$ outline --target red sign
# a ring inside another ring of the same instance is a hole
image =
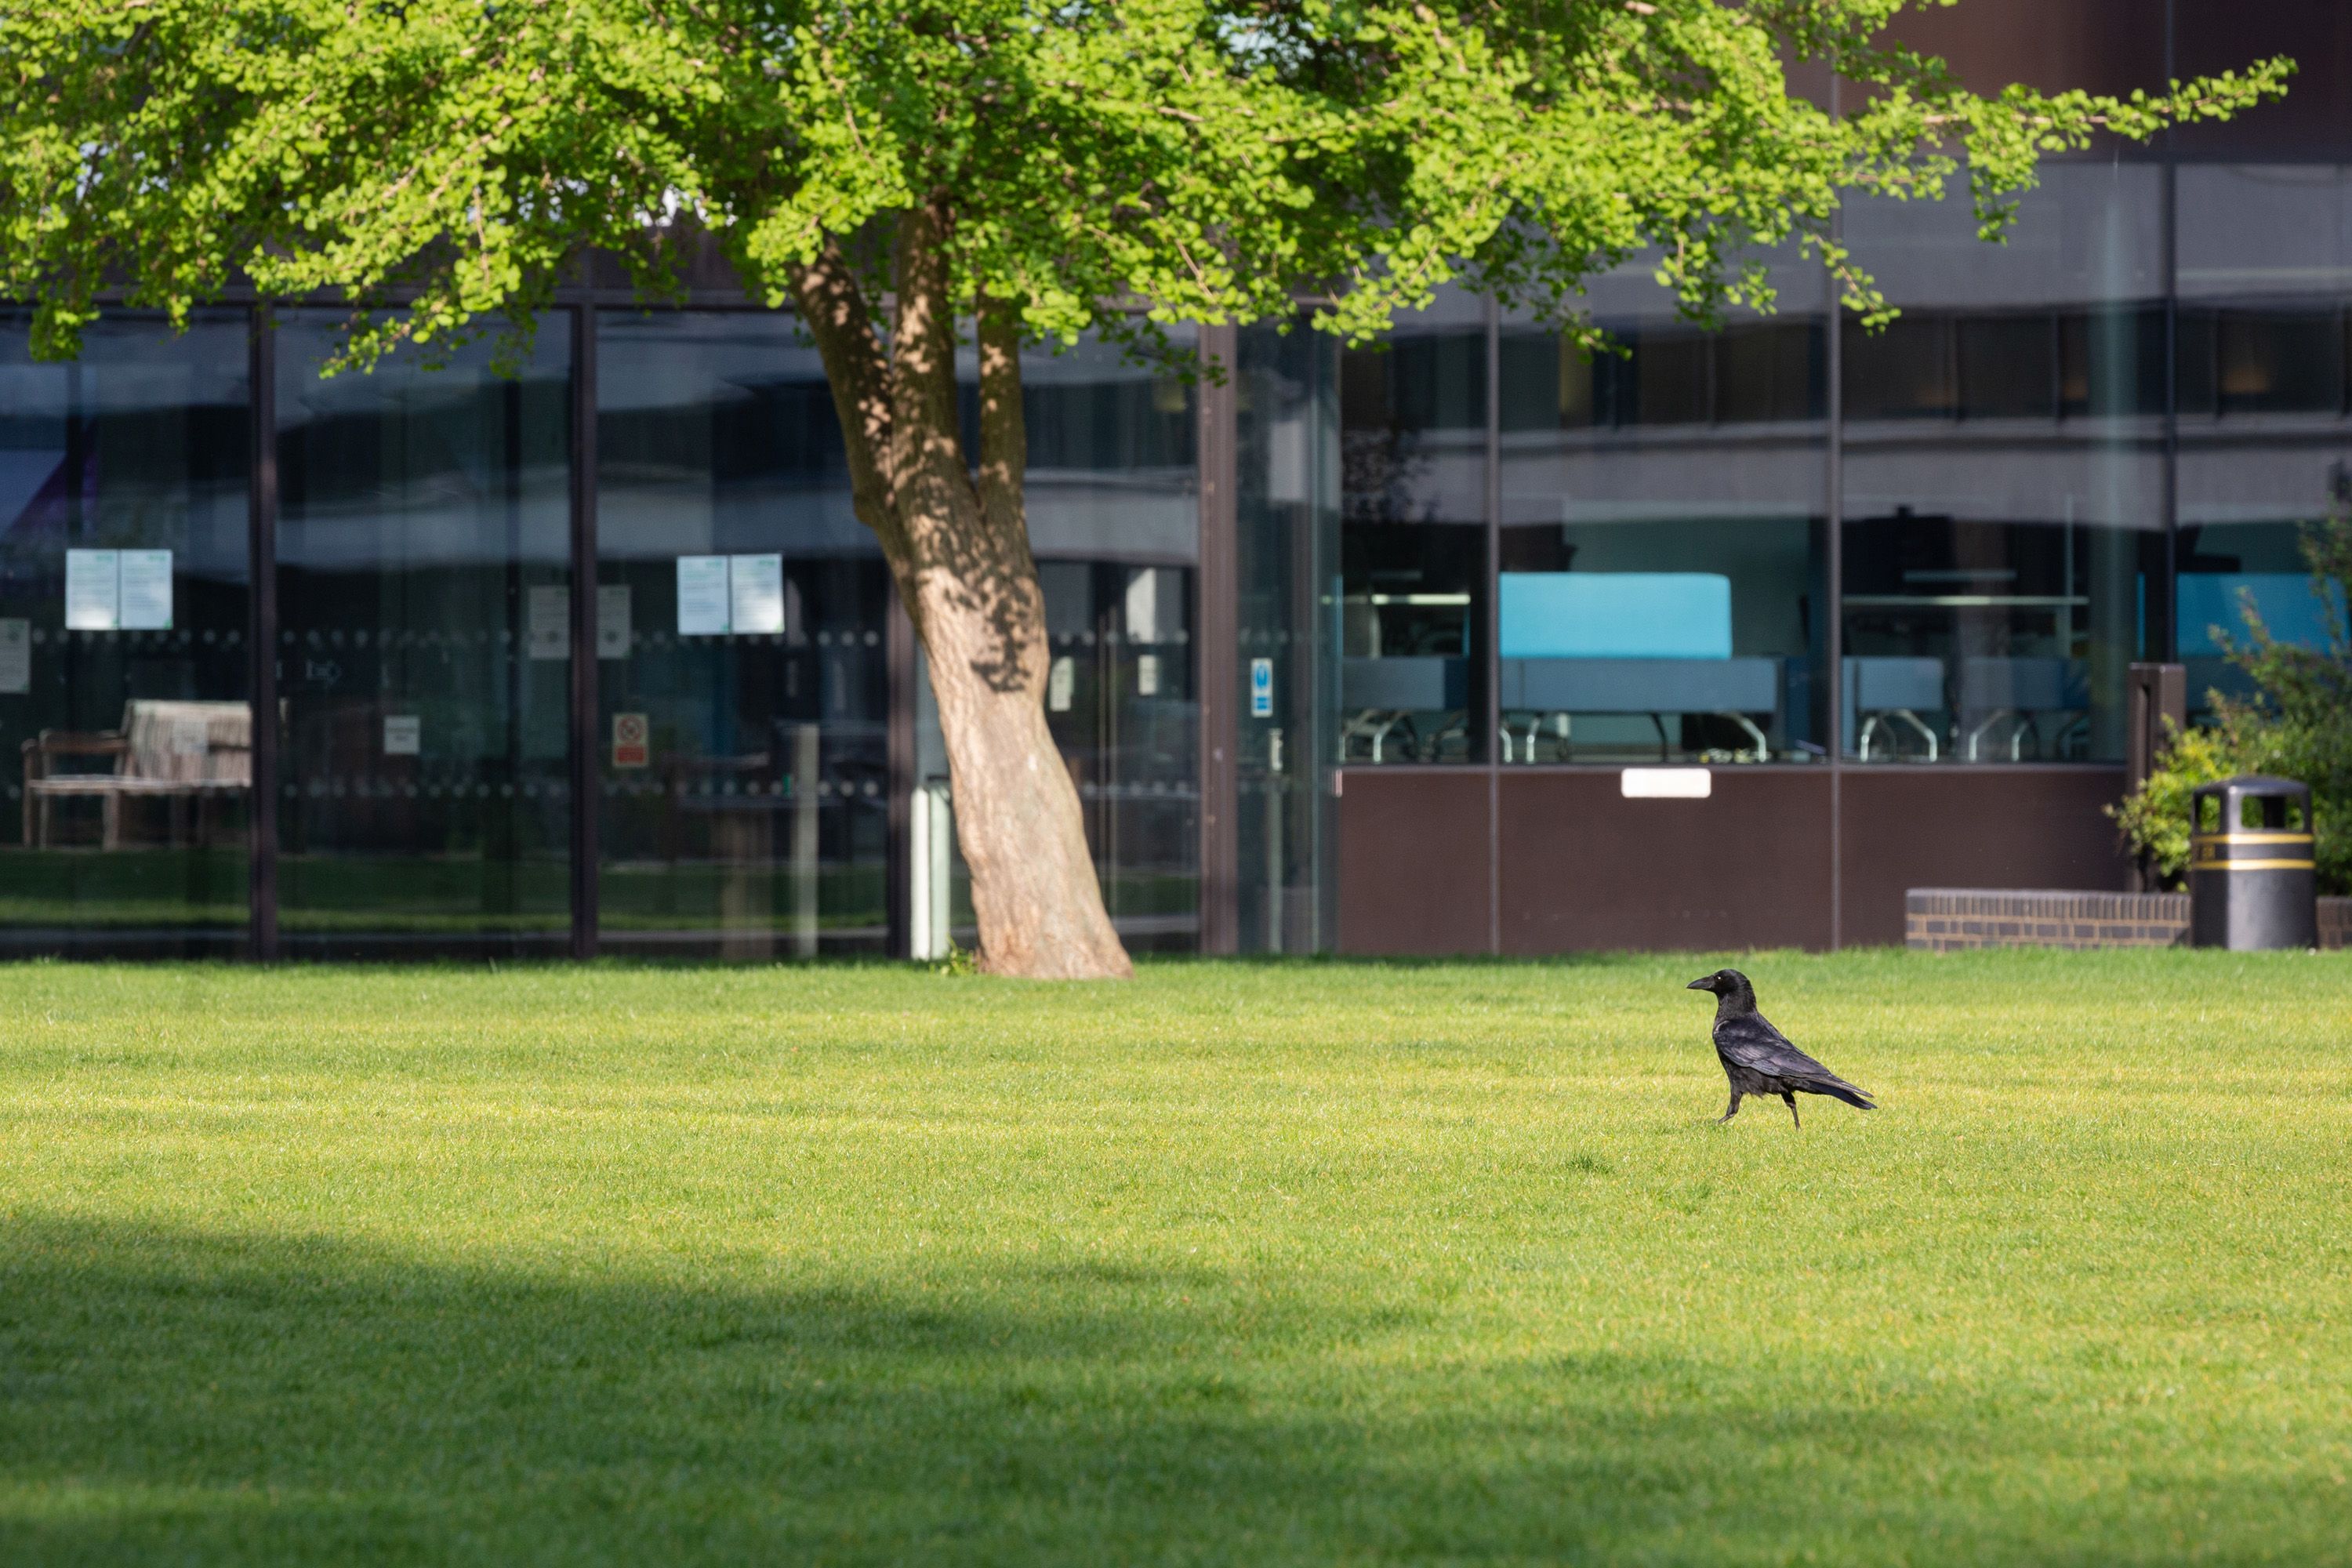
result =
[[[616,713],[614,718],[613,750],[613,765],[616,770],[646,768],[649,763],[649,718],[644,713]]]

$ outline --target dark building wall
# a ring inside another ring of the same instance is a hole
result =
[[[1491,913],[1488,778],[1484,772],[1419,769],[1349,772],[1342,774],[1337,805],[1339,951],[1357,954],[1454,954],[1489,952]]]
[[[2104,808],[2124,794],[2125,779],[2118,767],[1979,766],[1966,768],[1846,769],[1842,777],[1843,939],[1849,944],[1897,944],[1905,940],[1905,896],[1911,888],[2042,888],[2080,890],[2122,890],[2129,866]]]
[[[1708,800],[1625,800],[1618,769],[1533,769],[1497,776],[1493,869],[1500,952],[1521,955],[1608,950],[1690,951],[1790,946],[1821,950],[1832,944],[1830,774],[1826,769],[1717,767]],[[2121,890],[2129,867],[2103,808],[2123,794],[2122,771],[2100,766],[1845,768],[1842,772],[1840,940],[1847,946],[1903,942],[1905,894],[1916,887]],[[1349,769],[1343,775],[1338,837],[1340,951],[1360,954],[1447,954],[1489,952],[1487,803],[1484,771]]]
[[[1826,947],[1831,940],[1829,858],[1830,793],[1826,769],[1727,768],[1713,770],[1713,794],[1706,800],[1624,799],[1617,770],[1506,772],[1500,779],[1501,949],[1517,955],[1613,949],[1686,950],[1776,946]]]

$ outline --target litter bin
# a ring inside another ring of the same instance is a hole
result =
[[[2203,785],[2193,791],[2189,878],[2192,945],[2241,951],[2311,948],[2317,943],[2313,819],[2309,787],[2292,780],[2251,774]]]

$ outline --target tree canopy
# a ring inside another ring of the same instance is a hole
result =
[[[877,228],[930,199],[943,200],[951,293],[965,313],[985,298],[1013,305],[1027,335],[1286,313],[1305,291],[1328,326],[1360,336],[1453,279],[1496,289],[1576,329],[1579,279],[1643,251],[1695,314],[1771,300],[1757,251],[1795,241],[1823,253],[1865,311],[1881,302],[1830,237],[1842,190],[1935,198],[1963,168],[1990,235],[2045,153],[2233,111],[2283,88],[2283,59],[2148,95],[1978,93],[1883,31],[1903,0],[1513,0],[1440,4],[1302,0],[47,0],[0,16],[0,293],[37,301],[39,346],[61,353],[109,297],[179,314],[241,278],[269,297],[331,296],[359,305],[352,349],[362,363],[400,342],[441,345],[499,320],[529,323],[587,246],[618,254],[651,294],[672,287],[680,232],[704,228],[771,304],[830,243],[885,281]],[[1862,87],[1838,116],[1789,89],[1790,61],[1821,61]]]

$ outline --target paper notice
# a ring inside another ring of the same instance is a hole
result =
[[[532,585],[528,592],[526,642],[527,657],[534,660],[562,660],[569,655],[569,589],[564,584]]]
[[[774,635],[786,629],[782,554],[738,555],[730,558],[731,630],[738,635]]]
[[[31,676],[30,641],[30,621],[24,619],[0,619],[0,694],[23,694],[29,691]]]
[[[66,555],[66,627],[69,630],[112,631],[119,626],[120,556],[118,551],[68,550]]]
[[[628,658],[633,638],[633,609],[631,588],[625,584],[615,585],[606,584],[598,588],[596,651],[599,659],[620,659]]]
[[[1049,668],[1047,704],[1050,712],[1066,712],[1072,709],[1075,682],[1075,660],[1067,655],[1054,659]]]
[[[677,558],[677,631],[680,636],[724,636],[730,630],[729,557],[721,556],[684,556]]]
[[[124,630],[169,630],[173,623],[173,556],[170,550],[125,550],[119,552],[119,594],[118,626]]]
[[[385,716],[383,722],[383,752],[387,757],[399,756],[415,757],[421,755],[421,717],[415,715]]]
[[[1157,696],[1160,688],[1160,656],[1152,654],[1139,655],[1137,672],[1137,691],[1139,696]]]

